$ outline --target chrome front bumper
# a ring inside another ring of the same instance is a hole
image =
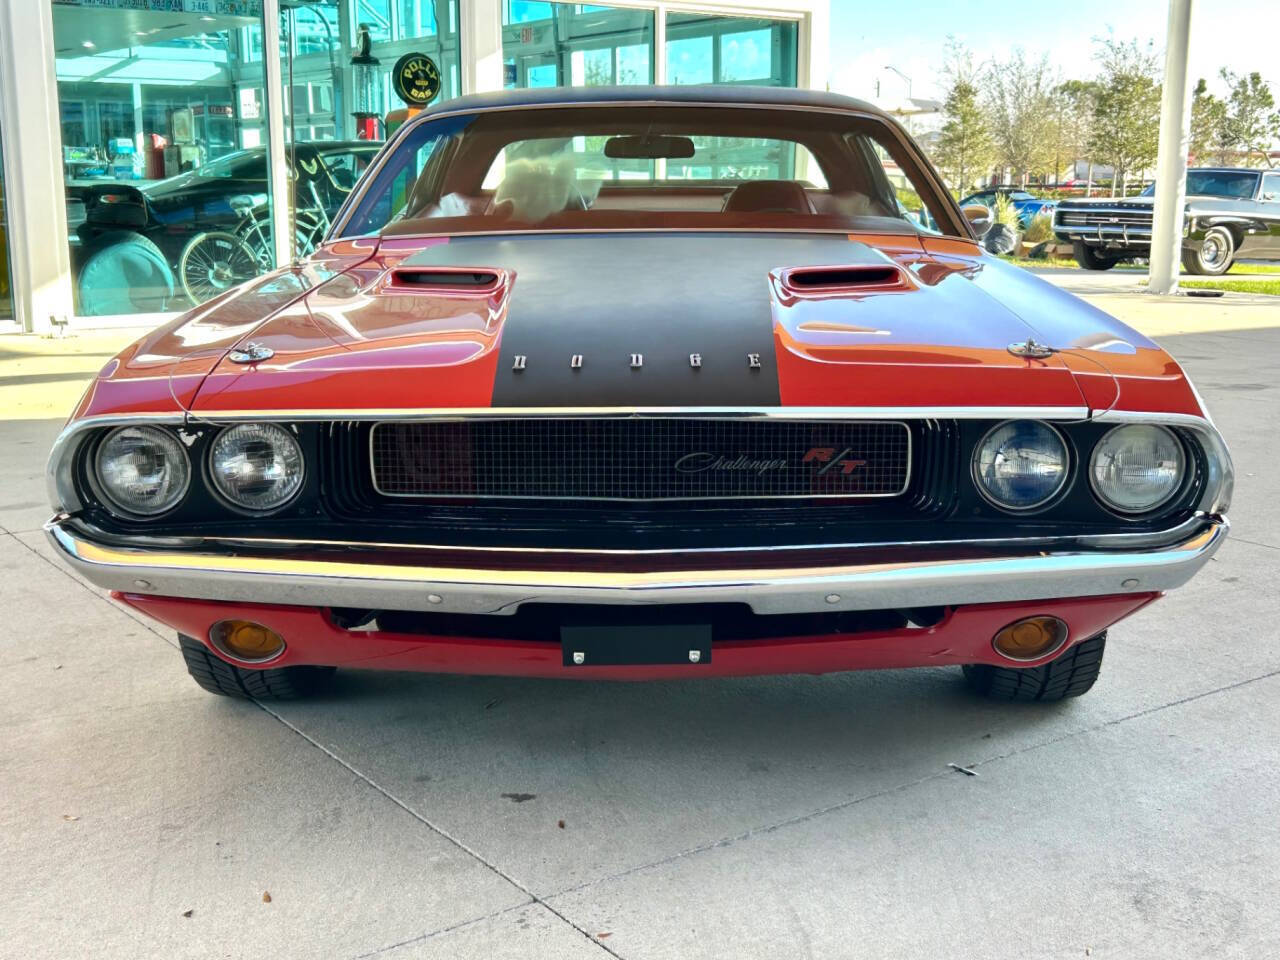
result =
[[[1114,225],[1090,224],[1081,225],[1055,223],[1052,228],[1054,232],[1059,238],[1076,239],[1106,246],[1149,246],[1152,239],[1152,229],[1148,226],[1140,226],[1125,224]]]
[[[45,526],[56,550],[76,572],[100,588],[137,594],[249,603],[483,614],[512,614],[524,602],[647,604],[745,602],[758,614],[786,614],[917,607],[1157,592],[1182,586],[1206,563],[1226,538],[1226,519],[1200,517],[1186,525],[1177,541],[1160,545],[1017,553],[997,543],[950,558],[827,566],[790,564],[782,568],[704,569],[657,572],[483,568],[483,553],[472,568],[430,566],[429,561],[406,564],[403,552],[374,547],[374,561],[290,556],[287,551],[189,550],[160,546],[120,546],[97,542],[62,517]],[[379,549],[388,555],[384,563],[375,557]]]

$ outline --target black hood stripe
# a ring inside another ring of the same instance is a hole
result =
[[[768,272],[778,267],[847,263],[856,247],[844,237],[797,235],[614,234],[455,238],[414,255],[403,265],[493,267],[515,270],[516,278],[502,335],[492,400],[494,407],[619,406],[779,406]]]

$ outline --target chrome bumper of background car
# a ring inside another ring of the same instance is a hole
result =
[[[1151,243],[1152,229],[1149,225],[1131,225],[1127,224],[1111,225],[1088,224],[1084,225],[1054,223],[1053,230],[1058,236],[1111,245],[1125,245],[1146,246]]]
[[[787,614],[1001,602],[1165,591],[1184,584],[1209,560],[1227,534],[1227,520],[1204,516],[1179,542],[1124,550],[1073,550],[1002,556],[999,546],[955,558],[837,566],[790,566],[773,569],[708,569],[634,573],[624,572],[458,568],[404,563],[402,553],[384,563],[281,555],[249,555],[243,550],[214,553],[108,545],[92,540],[63,521],[51,521],[45,528],[58,553],[83,577],[98,587],[129,593],[219,601],[480,614],[512,614],[524,602],[643,604],[745,602],[758,614]]]

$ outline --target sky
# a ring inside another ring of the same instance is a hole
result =
[[[906,82],[885,68],[892,65],[911,78],[913,96],[942,99],[944,92],[938,72],[949,34],[966,44],[979,61],[1005,59],[1010,49],[1020,45],[1030,57],[1046,54],[1066,78],[1087,78],[1093,74],[1093,37],[1112,36],[1119,40],[1153,40],[1162,56],[1168,11],[1168,0],[1071,0],[1067,3],[1034,1],[1012,4],[966,0],[908,0],[894,4],[873,0],[830,0],[831,21],[830,82],[832,91],[865,98],[874,96],[877,79],[885,98],[901,98],[905,92]],[[1190,65],[1192,81],[1205,76],[1214,92],[1222,92],[1217,70],[1224,65],[1239,73],[1261,71],[1280,101],[1280,0],[1198,0],[1193,14]]]

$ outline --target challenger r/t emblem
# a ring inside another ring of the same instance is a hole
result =
[[[838,451],[833,447],[813,447],[805,455],[802,462],[809,463],[819,463],[823,465],[817,470],[816,476],[822,476],[839,466],[841,474],[848,475],[860,468],[865,467],[868,462],[864,459],[855,459],[850,457],[852,450],[848,448]]]

